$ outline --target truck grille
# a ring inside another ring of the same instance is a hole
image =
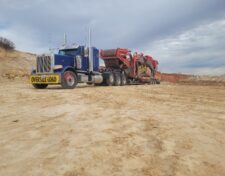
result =
[[[52,61],[51,56],[38,56],[36,61],[37,67],[37,72],[40,73],[47,73],[52,71]]]

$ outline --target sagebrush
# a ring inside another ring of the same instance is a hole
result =
[[[14,50],[15,48],[15,44],[11,41],[10,40],[3,37],[0,37],[0,48],[2,48],[8,50]]]

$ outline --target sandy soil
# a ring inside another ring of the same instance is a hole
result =
[[[215,176],[225,176],[225,88],[221,86],[200,86],[171,84],[113,87],[89,87],[84,85],[74,90],[63,90],[57,87],[44,90],[35,90],[26,82],[15,80],[2,82],[0,88],[0,175],[7,176],[23,176],[27,175],[40,176],[54,176],[59,175],[66,176],[97,175],[95,176],[115,175],[128,176],[132,175],[172,176],[176,175]]]
[[[34,69],[35,67],[35,56],[34,54],[17,51],[13,51],[7,52],[4,50],[0,48],[0,81],[4,78],[8,78],[12,79],[16,78],[19,79],[22,77],[27,77],[30,73],[33,67]]]

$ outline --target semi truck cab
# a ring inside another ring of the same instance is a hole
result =
[[[33,86],[38,89],[43,89],[50,85],[61,85],[63,88],[70,89],[74,88],[79,83],[99,84],[103,82],[103,77],[99,70],[99,50],[94,47],[77,46],[75,47],[71,47],[63,48],[59,49],[58,54],[47,54],[40,55],[36,57],[36,68],[31,72],[30,80]]]

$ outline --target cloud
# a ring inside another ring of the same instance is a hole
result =
[[[204,74],[224,74],[225,70],[225,52],[224,48],[225,44],[225,19],[221,19],[213,22],[202,25],[202,24],[192,29],[183,32],[177,35],[173,35],[164,39],[153,42],[148,44],[149,47],[145,47],[142,49],[146,52],[151,53],[160,60],[160,67],[162,71],[167,72],[182,72],[198,74],[202,72]]]
[[[102,1],[96,0],[38,0],[34,1],[26,0],[0,0],[0,35],[8,38],[16,43],[17,49],[27,51],[38,53],[45,52],[51,47],[59,47],[63,41],[63,35],[66,31],[69,43],[75,43],[83,44],[87,43],[88,27],[92,25],[93,33],[93,44],[99,48],[109,48],[122,47],[134,50],[151,50],[160,62],[161,69],[167,71],[180,71],[180,68],[189,69],[202,68],[201,61],[207,57],[206,66],[210,66],[210,60],[206,51],[207,46],[207,42],[213,42],[209,39],[213,38],[215,43],[217,41],[216,36],[211,35],[210,30],[217,32],[213,29],[203,30],[203,27],[213,23],[224,17],[225,0],[188,0],[190,1],[172,0],[168,1],[162,0],[106,0]],[[213,57],[217,54],[218,61],[223,55],[221,47],[217,43],[210,53]],[[196,42],[203,39],[195,39],[203,32],[207,32],[204,37],[211,41]],[[168,62],[177,61],[178,56],[180,59],[174,66],[164,67]],[[198,29],[202,26],[202,30]],[[199,63],[197,65],[196,59]]]

